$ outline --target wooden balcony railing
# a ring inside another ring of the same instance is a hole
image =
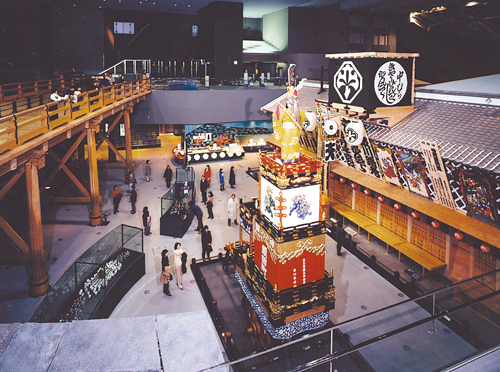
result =
[[[105,87],[98,90],[94,90],[80,94],[76,103],[71,100],[56,102],[52,102],[29,109],[1,118],[0,119],[0,154],[21,145],[27,141],[40,135],[49,132],[55,128],[81,117],[87,115],[92,112],[138,94],[151,92],[151,84],[149,79],[127,82]]]

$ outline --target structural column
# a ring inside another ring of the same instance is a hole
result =
[[[32,297],[38,297],[49,291],[49,278],[45,266],[45,262],[48,257],[48,253],[43,248],[43,238],[41,214],[40,194],[39,189],[38,169],[43,167],[45,160],[43,155],[37,159],[33,159],[25,164],[26,182],[28,202],[28,219],[30,235],[30,253],[31,273],[29,273],[29,295]]]
[[[97,226],[101,225],[102,213],[100,209],[99,198],[99,187],[98,176],[97,157],[96,153],[95,132],[95,127],[90,127],[92,128],[87,129],[87,145],[88,153],[89,175],[89,182],[91,201],[91,205],[90,226]]]
[[[132,109],[131,107],[127,107],[124,111],[124,117],[125,135],[126,157],[126,163],[127,173],[133,170],[132,167],[132,153],[131,136],[130,113]]]

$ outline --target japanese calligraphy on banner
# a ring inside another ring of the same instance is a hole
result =
[[[342,134],[339,141],[340,147],[345,156],[347,165],[361,172],[383,180],[384,178],[379,166],[378,161],[371,143],[369,140],[363,126],[362,131],[363,138],[360,145],[351,145],[347,142],[344,125],[349,124],[349,119],[342,119]]]
[[[395,166],[392,159],[391,151],[390,149],[382,148],[377,146],[373,146],[376,148],[378,158],[386,181],[396,186],[401,187]]]
[[[434,142],[423,140],[419,140],[424,157],[429,175],[431,179],[434,190],[438,203],[447,207],[455,211],[455,205],[449,182],[447,176],[438,145]]]

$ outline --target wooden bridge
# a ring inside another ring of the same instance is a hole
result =
[[[45,262],[48,258],[48,252],[43,249],[43,242],[40,199],[40,186],[38,171],[45,166],[45,156],[50,155],[57,164],[42,186],[51,182],[60,170],[64,171],[81,192],[82,196],[52,198],[52,202],[63,202],[67,203],[82,202],[91,204],[90,226],[97,226],[101,224],[101,216],[100,203],[103,199],[99,194],[97,160],[96,151],[105,141],[120,161],[114,165],[132,170],[132,155],[130,117],[134,105],[145,99],[151,91],[150,79],[145,79],[113,85],[83,93],[78,96],[77,102],[70,100],[45,104],[13,113],[0,119],[0,177],[8,180],[0,185],[0,202],[24,174],[26,181],[30,239],[27,243],[0,214],[0,227],[16,245],[20,252],[13,253],[0,252],[0,264],[5,265],[27,265],[28,269],[30,295],[35,297],[44,294],[49,288],[48,275],[45,269]],[[70,157],[86,139],[86,146],[89,174],[89,190],[84,186],[65,164]],[[125,122],[125,159],[118,151],[108,137],[120,120]],[[53,147],[72,138],[71,144],[65,155],[61,158],[53,151]],[[101,122],[106,118],[118,113],[106,133],[101,133]]]

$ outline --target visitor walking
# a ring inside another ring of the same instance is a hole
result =
[[[134,173],[133,175],[133,171],[129,171],[128,177],[129,191],[130,193],[132,190],[132,186],[136,184],[137,183]]]
[[[146,181],[149,182],[150,182],[151,172],[151,168],[150,161],[148,160],[146,160],[145,167],[145,171]]]
[[[202,232],[202,257],[203,261],[211,260],[210,259],[210,254],[213,249],[212,248],[212,236],[208,226],[206,225],[205,225]]]
[[[342,226],[342,224],[339,220],[337,223],[336,230],[337,251],[337,255],[342,257],[341,248],[344,246],[345,242],[345,231]]]
[[[211,181],[211,169],[209,165],[207,164],[205,169],[204,172],[204,176],[207,182],[209,187],[210,187]]]
[[[228,202],[228,226],[231,226],[231,221],[234,221],[234,224],[237,225],[237,218],[238,206],[238,201],[235,196],[235,194],[232,194],[231,197]]]
[[[236,188],[234,187],[235,183],[235,173],[234,166],[231,166],[230,170],[229,183],[231,187],[232,188]]]
[[[132,206],[131,214],[135,214],[136,213],[136,209],[137,193],[135,187],[135,185],[132,185],[131,191],[130,194],[130,202]]]
[[[150,235],[151,219],[150,213],[147,206],[146,205],[143,209],[143,213],[142,217],[144,229],[144,234],[146,235]]]
[[[201,176],[200,185],[200,191],[202,195],[202,202],[205,203],[207,202],[207,197],[208,183],[206,180],[205,176]]]
[[[214,196],[212,192],[213,191],[209,191],[206,205],[208,213],[208,219],[214,219],[213,210],[213,202]]]
[[[224,191],[224,173],[222,169],[223,168],[220,168],[219,175],[220,187],[220,191]]]
[[[160,281],[163,285],[163,291],[167,296],[171,296],[171,294],[169,290],[169,283],[171,279],[171,268],[169,265],[169,254],[167,249],[163,249],[161,256],[162,273],[161,271]]]
[[[170,167],[170,165],[167,165],[166,169],[165,169],[163,177],[164,177],[166,182],[166,185],[169,189],[171,186],[171,182],[173,174],[172,170]]]
[[[176,277],[177,285],[179,289],[183,290],[182,279],[182,254],[187,252],[185,251],[187,250],[181,249],[181,244],[180,242],[176,242],[174,246],[175,264]]]
[[[112,193],[113,198],[114,214],[118,213],[119,212],[118,207],[119,209],[119,204],[121,200],[123,193],[122,195],[121,191],[117,185],[114,185]]]

